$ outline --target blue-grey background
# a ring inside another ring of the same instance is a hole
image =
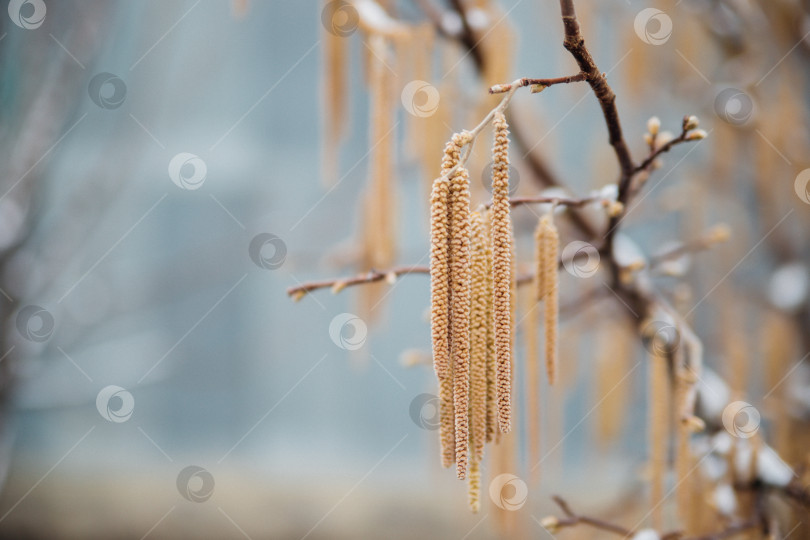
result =
[[[367,96],[362,81],[360,34],[352,41],[350,133],[341,155],[341,182],[331,187],[321,182],[321,5],[314,2],[255,0],[240,17],[226,0],[166,1],[47,0],[47,16],[41,27],[27,31],[5,20],[0,42],[2,177],[2,282],[9,306],[3,370],[13,376],[0,456],[7,481],[0,503],[0,528],[9,537],[151,537],[272,538],[413,537],[425,530],[439,537],[487,537],[493,533],[485,511],[476,517],[466,511],[465,487],[438,466],[436,432],[418,428],[408,414],[412,399],[435,388],[430,366],[403,367],[399,356],[405,349],[429,349],[428,282],[423,274],[402,279],[392,288],[362,350],[353,354],[336,346],[328,332],[333,316],[354,310],[352,290],[335,296],[325,290],[292,304],[285,288],[310,280],[354,272],[329,262],[352,243],[358,220],[358,196],[367,180]],[[601,497],[588,487],[597,478],[605,493],[622,493],[614,483],[636,472],[643,457],[643,413],[629,418],[626,441],[602,452],[601,466],[585,459],[592,436],[581,418],[591,409],[586,390],[593,383],[586,363],[579,363],[582,380],[552,406],[565,408],[565,444],[542,443],[550,464],[529,501],[532,515],[545,516],[549,492],[577,493],[584,502]],[[515,97],[516,106],[534,108],[552,165],[581,194],[616,178],[597,105],[583,85]],[[671,87],[648,99],[624,98],[620,64],[631,48],[633,16],[643,3],[588,2],[586,29],[616,90],[632,148],[641,152],[644,121],[654,113],[676,129],[683,112],[710,111],[717,88],[682,72],[685,87]],[[519,40],[515,76],[558,76],[576,69],[564,50],[555,2],[502,0]],[[400,156],[398,196],[399,261],[424,264],[427,248],[424,179],[417,165]],[[13,323],[20,306],[42,305],[56,321],[53,333],[43,344],[21,339]],[[200,189],[183,191],[168,178],[169,160],[182,151],[200,156],[208,171]],[[107,422],[96,409],[96,395],[107,385],[119,385],[134,396],[134,413],[125,423]],[[205,468],[216,481],[212,497],[202,504],[183,499],[176,486],[177,474],[190,464]],[[262,269],[249,258],[248,245],[260,232],[278,235],[287,247],[285,263],[275,270]],[[121,107],[105,110],[89,99],[88,82],[103,71],[123,80],[127,94]],[[672,235],[647,230],[638,239],[651,245]],[[628,230],[654,213],[640,211]],[[707,130],[717,118],[701,117]],[[698,163],[705,148],[690,156]],[[472,67],[461,64],[462,78]]]

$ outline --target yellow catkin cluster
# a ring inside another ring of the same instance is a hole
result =
[[[688,423],[683,421],[677,421],[675,425],[675,468],[676,478],[675,495],[678,513],[685,532],[691,534],[696,533],[695,524],[694,506],[692,502],[694,493],[693,488],[691,471],[692,465],[689,445],[691,432]],[[675,382],[675,402],[677,411],[686,410],[691,381],[686,368],[680,367]]]
[[[442,174],[433,184],[431,200],[431,318],[434,368],[439,382],[441,455],[443,466],[448,467],[455,462],[459,479],[469,479],[469,503],[474,512],[480,507],[480,467],[485,445],[510,429],[512,377],[511,359],[515,295],[513,248],[509,196],[508,131],[504,116],[499,113],[494,116],[495,136],[493,176],[493,205],[489,211],[470,212],[470,177],[461,162],[461,149],[472,140],[469,132],[456,133],[446,145],[442,163]]]
[[[390,44],[384,36],[371,35],[368,41],[369,50],[374,52],[369,59],[367,84],[370,96],[370,109],[369,144],[372,149],[369,156],[369,186],[364,198],[362,249],[359,263],[362,268],[386,268],[393,264],[396,252],[395,232],[394,228],[396,215],[395,206],[393,152],[396,145],[394,125],[394,101],[393,96],[394,80],[387,63],[393,61]],[[359,308],[366,318],[371,319],[378,311],[374,310],[383,299],[386,284],[379,282],[362,288],[359,294]]]
[[[473,513],[477,513],[480,509],[481,474],[480,469],[480,465],[478,461],[471,461],[468,474],[468,501],[470,508]]]
[[[454,460],[452,369],[450,362],[449,311],[450,307],[449,228],[450,221],[449,206],[450,180],[445,174],[458,162],[460,147],[452,142],[447,145],[442,164],[442,175],[434,181],[431,196],[431,260],[430,264],[431,286],[431,323],[433,362],[439,385],[440,409],[440,430],[442,465],[448,468]]]
[[[488,236],[485,229],[483,216],[478,212],[474,212],[471,217],[472,234],[471,279],[471,298],[472,302],[470,320],[471,329],[470,376],[470,436],[472,455],[471,461],[476,462],[482,459],[486,436],[487,374],[487,343],[489,327],[487,316],[488,311],[487,280],[489,247]]]
[[[452,139],[446,146],[442,162],[442,175],[434,181],[431,198],[431,324],[434,367],[439,384],[440,410],[440,433],[442,465],[446,468],[456,461],[454,385],[454,361],[452,356],[451,321],[451,295],[452,253],[456,246],[451,242],[452,227],[453,201],[451,186],[453,180],[447,175],[459,164],[461,148],[469,139],[469,133],[455,134]]]
[[[471,216],[472,246],[471,265],[470,355],[469,420],[469,467],[468,482],[469,504],[472,512],[478,512],[480,505],[480,463],[483,457],[487,428],[487,342],[491,324],[487,317],[489,310],[488,286],[491,252],[484,218],[480,212],[474,212]]]
[[[535,234],[536,244],[536,270],[534,282],[536,299],[544,301],[545,351],[547,375],[550,384],[554,384],[557,378],[558,364],[557,348],[558,326],[558,280],[559,236],[551,214],[546,214],[540,218]]]
[[[627,375],[632,369],[634,334],[622,322],[606,321],[599,327],[596,350],[595,394],[593,401],[597,418],[597,439],[600,444],[605,445],[618,436],[628,415],[626,409],[628,405],[630,393],[628,389],[630,385]]]
[[[322,92],[324,115],[324,150],[323,177],[328,185],[334,185],[337,179],[338,163],[338,150],[342,137],[346,130],[346,101],[347,91],[346,70],[348,40],[341,36],[327,30],[323,35],[324,49],[323,67],[324,71],[324,83]]]
[[[505,433],[511,430],[511,361],[512,339],[512,309],[511,290],[513,278],[512,273],[512,229],[510,213],[509,188],[508,129],[505,117],[502,113],[496,113],[493,123],[495,128],[495,139],[493,149],[493,163],[491,236],[493,247],[493,312],[495,355],[497,367],[496,386],[498,409],[498,420],[500,431]]]
[[[486,278],[486,318],[488,322],[486,342],[486,442],[494,442],[496,433],[499,433],[498,424],[497,381],[497,366],[495,358],[495,335],[492,323],[494,319],[493,308],[494,283],[493,276],[493,257],[491,233],[491,210],[484,214],[484,227],[487,234],[487,245],[486,258],[487,269]]]
[[[670,395],[669,372],[669,354],[666,350],[666,345],[655,338],[651,344],[652,354],[649,376],[649,426],[648,430],[650,459],[651,504],[652,527],[660,531],[663,525],[663,504],[665,497],[664,484],[667,467],[667,451],[669,443],[671,399]]]
[[[451,328],[451,351],[454,373],[454,399],[456,455],[457,473],[459,479],[464,479],[466,474],[468,451],[468,415],[470,375],[470,309],[471,305],[470,292],[471,227],[470,222],[470,178],[466,169],[460,168],[453,175],[450,186],[450,207],[451,225],[450,252]]]

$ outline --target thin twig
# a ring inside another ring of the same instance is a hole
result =
[[[429,274],[429,268],[426,266],[401,266],[382,271],[376,270],[371,270],[363,274],[346,278],[337,278],[305,283],[287,289],[287,294],[295,299],[299,299],[305,294],[315,290],[326,288],[338,289],[334,292],[338,292],[346,287],[363,284],[371,283],[387,279],[395,278],[402,275],[413,274]]]
[[[623,537],[629,537],[633,535],[633,531],[612,523],[596,518],[575,514],[565,500],[555,494],[552,498],[566,516],[566,519],[556,519],[553,524],[555,529],[566,528],[581,524],[586,524],[598,529],[617,534]]]
[[[513,89],[516,84],[518,87],[533,86],[532,92],[537,93],[550,86],[569,83],[586,81],[587,74],[581,72],[575,75],[562,77],[541,79],[531,78],[522,78],[515,82],[507,84],[498,84],[490,87],[489,94],[498,94],[507,92]]]
[[[538,197],[514,197],[509,199],[510,206],[514,207],[523,205],[536,204],[555,204],[560,206],[573,207],[581,207],[590,203],[599,202],[609,203],[613,201],[599,197],[588,197],[580,199],[560,197],[554,197],[540,196]],[[490,208],[492,204],[491,200],[485,204],[485,208]]]

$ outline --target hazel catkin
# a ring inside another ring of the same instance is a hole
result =
[[[496,366],[496,385],[498,408],[498,422],[500,431],[505,433],[511,430],[511,366],[512,332],[511,299],[512,273],[512,229],[510,213],[509,188],[508,128],[504,114],[499,112],[494,116],[495,138],[493,147],[492,188],[492,206],[491,235],[493,247],[493,316]]]

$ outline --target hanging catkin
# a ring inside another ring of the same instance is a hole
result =
[[[554,384],[557,378],[558,364],[557,344],[558,330],[558,268],[559,236],[551,212],[540,218],[535,235],[537,246],[535,285],[535,292],[537,300],[544,300],[545,349],[546,367],[549,384]]]
[[[477,463],[482,459],[486,435],[487,367],[487,337],[491,320],[487,319],[487,262],[488,242],[483,217],[478,211],[471,214],[472,245],[471,264],[471,306],[470,325],[471,329],[470,340],[471,345],[470,358],[470,410],[469,408],[471,463]]]
[[[663,524],[664,483],[665,478],[670,422],[669,418],[670,404],[670,389],[668,371],[668,353],[666,349],[666,344],[661,342],[655,337],[651,343],[652,355],[649,371],[649,422],[648,433],[649,439],[652,518],[652,527],[660,531]]]
[[[471,328],[470,341],[471,346],[470,357],[470,380],[469,433],[470,461],[468,473],[468,500],[471,511],[477,513],[480,508],[480,491],[481,487],[480,466],[483,454],[486,435],[487,409],[487,341],[490,328],[490,321],[487,317],[489,300],[488,295],[489,267],[488,260],[491,256],[487,232],[483,216],[478,211],[471,214],[472,247],[471,262],[471,307],[470,324]]]
[[[545,293],[545,286],[544,282],[545,272],[544,260],[546,239],[545,234],[547,230],[547,226],[542,217],[538,220],[534,235],[535,247],[535,265],[533,279],[534,296],[536,301],[539,302],[543,300]]]
[[[363,220],[363,241],[360,265],[363,269],[388,267],[393,264],[396,250],[394,184],[394,174],[393,152],[395,145],[394,133],[393,78],[388,66],[392,61],[389,42],[383,36],[374,34],[368,38],[368,49],[374,53],[369,57],[368,89],[370,97],[369,158],[369,187],[364,199]],[[359,294],[359,307],[364,314],[364,318],[371,318],[380,311],[374,311],[383,298],[386,285],[380,282],[363,287]]]
[[[477,513],[480,509],[481,476],[480,465],[477,461],[471,462],[468,474],[468,501],[470,509],[473,513]]]
[[[322,93],[324,114],[324,148],[323,177],[328,185],[334,185],[337,179],[338,164],[338,150],[342,136],[345,132],[346,118],[346,72],[346,60],[348,41],[345,37],[328,29],[323,35],[323,58],[324,80]],[[246,4],[246,2],[234,2],[235,9],[238,4]]]
[[[454,374],[454,396],[455,436],[457,475],[459,479],[465,479],[466,473],[468,450],[468,432],[469,424],[468,413],[470,378],[470,254],[471,235],[470,216],[470,182],[468,170],[459,167],[452,177],[450,188],[450,220],[451,234],[450,238],[451,342],[451,351]]]
[[[493,149],[492,188],[492,201],[493,285],[493,313],[495,337],[495,352],[497,367],[496,383],[498,407],[498,424],[501,432],[508,432],[511,428],[511,362],[512,340],[511,291],[512,281],[512,239],[509,194],[508,128],[504,114],[499,112],[494,116],[495,138]]]
[[[495,337],[493,322],[493,293],[494,289],[493,272],[493,258],[491,232],[491,211],[487,211],[484,216],[484,228],[487,242],[486,247],[486,295],[487,301],[486,308],[487,330],[486,353],[486,442],[493,442],[498,429],[497,385],[496,381],[497,373],[497,367],[495,357]]]
[[[440,411],[440,433],[442,465],[448,468],[455,460],[453,394],[453,373],[451,361],[450,330],[450,248],[449,240],[450,232],[450,180],[446,175],[458,162],[460,158],[461,139],[456,136],[447,144],[442,161],[442,175],[434,181],[431,197],[431,328],[434,369],[439,383]]]
[[[627,416],[626,410],[628,403],[630,383],[628,374],[631,370],[634,350],[635,336],[628,327],[619,320],[607,319],[598,328],[595,365],[595,394],[593,400],[597,419],[596,426],[598,443],[605,445],[619,435]]]
[[[687,423],[678,418],[675,424],[675,434],[676,438],[675,451],[676,495],[678,514],[684,527],[684,532],[691,534],[695,532],[694,528],[694,519],[692,507],[693,489],[692,480],[689,441],[691,432]],[[676,410],[681,411],[687,407],[686,402],[689,398],[689,390],[691,383],[686,367],[678,367],[675,385],[675,396]]]

